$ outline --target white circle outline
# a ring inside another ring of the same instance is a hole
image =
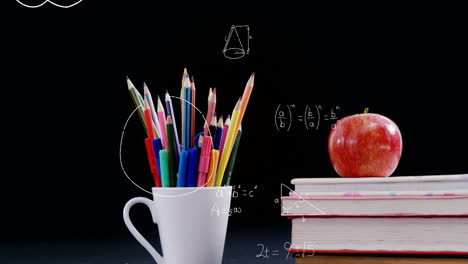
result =
[[[54,1],[50,0],[46,0],[40,4],[33,6],[34,5],[29,5],[25,4],[19,0],[16,0],[18,3],[26,7],[31,8],[37,8],[42,6],[47,3],[49,3],[58,7],[63,8],[69,8],[74,6],[82,2],[84,0],[79,0],[79,1],[73,4],[67,6],[56,4]]]
[[[197,191],[201,188],[205,187],[207,183],[210,178],[208,178],[203,186],[199,187],[192,191],[188,193],[173,196],[169,195],[164,195],[156,194],[152,192],[150,192],[141,187],[132,180],[127,173],[123,165],[122,158],[122,150],[123,140],[125,132],[125,130],[129,121],[135,112],[140,108],[141,108],[141,105],[139,105],[131,112],[124,125],[121,135],[119,150],[119,159],[121,167],[122,170],[126,177],[137,187],[147,193],[151,194],[155,196],[170,198],[171,197],[180,197],[188,195],[193,193]],[[170,97],[185,101],[195,108],[200,114],[204,120],[204,124],[207,123],[206,119],[202,112],[194,105],[190,102],[184,99],[174,96],[170,96]],[[211,136],[211,132],[208,130],[209,135]],[[212,145],[213,143],[213,139],[211,139],[212,141]],[[194,187],[189,187],[192,188]]]

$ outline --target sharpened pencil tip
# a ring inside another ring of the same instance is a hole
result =
[[[126,74],[126,79],[129,80],[128,74],[127,76]]]
[[[213,89],[213,94],[216,94],[216,88]]]
[[[194,76],[192,76],[194,75],[190,76],[190,79],[191,83],[194,83]]]
[[[171,117],[170,114],[167,118],[167,119],[166,123],[168,124],[172,124],[173,122]]]
[[[188,74],[187,73],[187,68],[184,68],[184,75]]]
[[[133,84],[129,78],[128,77],[127,75],[127,84],[129,89],[134,88],[135,88]]]

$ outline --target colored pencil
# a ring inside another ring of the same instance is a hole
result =
[[[173,121],[173,129],[174,139],[172,144],[168,138],[168,143],[174,145],[174,147],[175,164],[179,163],[180,152],[180,148],[178,132],[176,121],[173,108],[172,100],[168,92],[166,91],[165,97],[165,101],[166,105],[167,115],[171,117]]]
[[[167,150],[163,150],[165,149],[161,150],[159,156],[160,154],[161,173],[162,187],[171,187],[170,182],[169,174],[168,159],[168,154]]]
[[[152,140],[156,138],[155,132],[153,128],[153,124],[150,111],[148,100],[147,101],[145,97],[144,104],[144,114],[146,126],[147,127],[148,137]]]
[[[182,144],[182,146],[185,139],[185,123],[184,125],[185,119],[185,100],[184,102],[185,96],[185,92],[184,94],[185,86],[185,79],[187,74],[187,70],[185,67],[184,70],[182,78],[181,88],[179,102],[180,100],[181,116],[181,136],[180,141]]]
[[[239,129],[239,133],[238,131],[236,138],[231,155],[227,168],[227,169],[223,178],[222,186],[228,186],[231,184],[231,180],[234,167],[241,137],[242,133],[242,128],[240,125]]]
[[[178,171],[177,187],[186,187],[187,181],[187,172],[189,152],[187,151],[182,151],[180,155],[180,159]]]
[[[155,186],[158,187],[162,187],[161,180],[160,176],[159,171],[156,164],[156,159],[154,154],[154,150],[152,144],[152,142],[150,138],[146,138],[145,141],[145,145],[147,153],[147,156],[151,172],[153,175],[154,180],[155,182]]]
[[[215,112],[211,121],[209,129],[209,136],[210,136],[214,139],[216,135],[217,123],[217,115]]]
[[[209,165],[210,161],[211,151],[212,138],[210,136],[206,136],[204,137],[203,138],[202,148],[201,150],[199,163],[198,170],[199,174],[198,175],[197,186],[200,187],[204,186],[206,183],[206,177],[209,170]]]
[[[160,167],[161,167],[160,163],[160,159],[159,154],[161,149],[162,150],[163,148],[161,140],[161,138],[157,138],[152,141],[152,142],[154,153],[156,159],[157,167],[159,175],[161,175]]]
[[[190,108],[191,96],[191,91],[189,79],[189,75],[187,74],[186,74],[184,86],[184,128],[183,126],[184,132],[183,149],[185,150],[189,150],[191,144],[190,141],[190,114],[191,106]]]
[[[195,135],[195,116],[196,96],[196,92],[194,80],[193,74],[190,79],[191,89],[191,116],[190,120],[191,122],[190,129],[191,127],[190,139],[194,139]],[[195,146],[192,142],[192,146],[190,147],[195,147]]]
[[[127,82],[128,90],[131,96],[132,100],[134,104],[138,109],[137,111],[144,128],[146,133],[147,133],[146,125],[144,117],[143,109],[144,107],[137,96],[137,91],[135,87],[127,75]]]
[[[150,108],[150,111],[153,124],[153,128],[156,134],[156,137],[161,137],[161,131],[159,126],[158,117],[155,111],[155,109],[151,94],[145,82],[144,83],[144,99],[147,100]]]
[[[166,117],[165,113],[164,108],[160,99],[158,95],[158,104],[157,109],[159,125],[160,126],[162,143],[165,150],[168,150],[167,131],[166,124]]]
[[[191,148],[189,151],[189,163],[187,173],[187,187],[196,187],[197,185],[197,178],[198,170],[197,172],[198,158],[198,149],[196,148]]]
[[[219,155],[219,151],[217,150],[212,149],[211,152],[209,170],[207,176],[207,180],[206,187],[213,187],[216,179],[215,180],[216,176],[217,168]]]
[[[174,131],[173,122],[171,116],[168,116],[167,119],[166,126],[168,145],[168,164],[169,168],[168,173],[169,171],[170,185],[172,186],[176,186],[176,171],[175,173],[176,167],[175,156],[174,143],[173,145],[174,139]]]
[[[220,149],[221,140],[223,131],[223,119],[222,115],[218,121],[218,123],[216,129],[216,135],[214,141],[214,148],[218,150]]]
[[[247,107],[254,84],[255,73],[253,73],[249,79],[244,90],[244,92],[237,111],[235,110],[237,116],[232,115],[231,125],[232,129],[230,128],[228,132],[222,156],[218,168],[216,182],[217,186],[221,185],[224,174],[232,149],[233,145],[233,141],[237,135],[240,124],[241,123]]]
[[[220,145],[220,156],[222,156],[222,154],[226,138],[227,133],[229,129],[231,121],[230,116],[229,114],[224,125],[222,137]]]
[[[209,135],[208,133],[210,124],[214,114],[216,106],[216,92],[215,94],[216,89],[216,87],[212,93],[210,90],[209,98],[207,115],[206,118],[206,122],[204,126],[204,133],[205,135]],[[215,135],[211,135],[209,136],[213,136]]]

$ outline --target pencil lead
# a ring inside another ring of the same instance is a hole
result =
[[[164,110],[164,109],[159,96],[158,97],[158,102],[157,111],[159,112],[163,112]]]
[[[143,83],[144,87],[144,93],[146,94],[150,94],[149,90],[145,82]]]
[[[127,75],[127,81],[128,89],[135,88],[135,87],[131,81],[128,77]]]
[[[214,94],[216,94],[216,88],[214,88],[213,93]]]
[[[248,86],[253,86],[254,85],[254,81],[255,73],[253,73],[249,79],[247,85]]]
[[[187,68],[184,68],[184,77],[187,73]]]
[[[219,127],[223,127],[223,122],[224,124],[223,119],[223,117],[222,114],[218,121],[217,126]]]

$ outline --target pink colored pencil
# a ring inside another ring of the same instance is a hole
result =
[[[198,172],[199,170],[197,185],[198,187],[202,187],[205,185],[206,181],[206,177],[209,170],[210,158],[211,153],[212,137],[208,136],[204,136],[203,138],[203,142],[199,161]]]

